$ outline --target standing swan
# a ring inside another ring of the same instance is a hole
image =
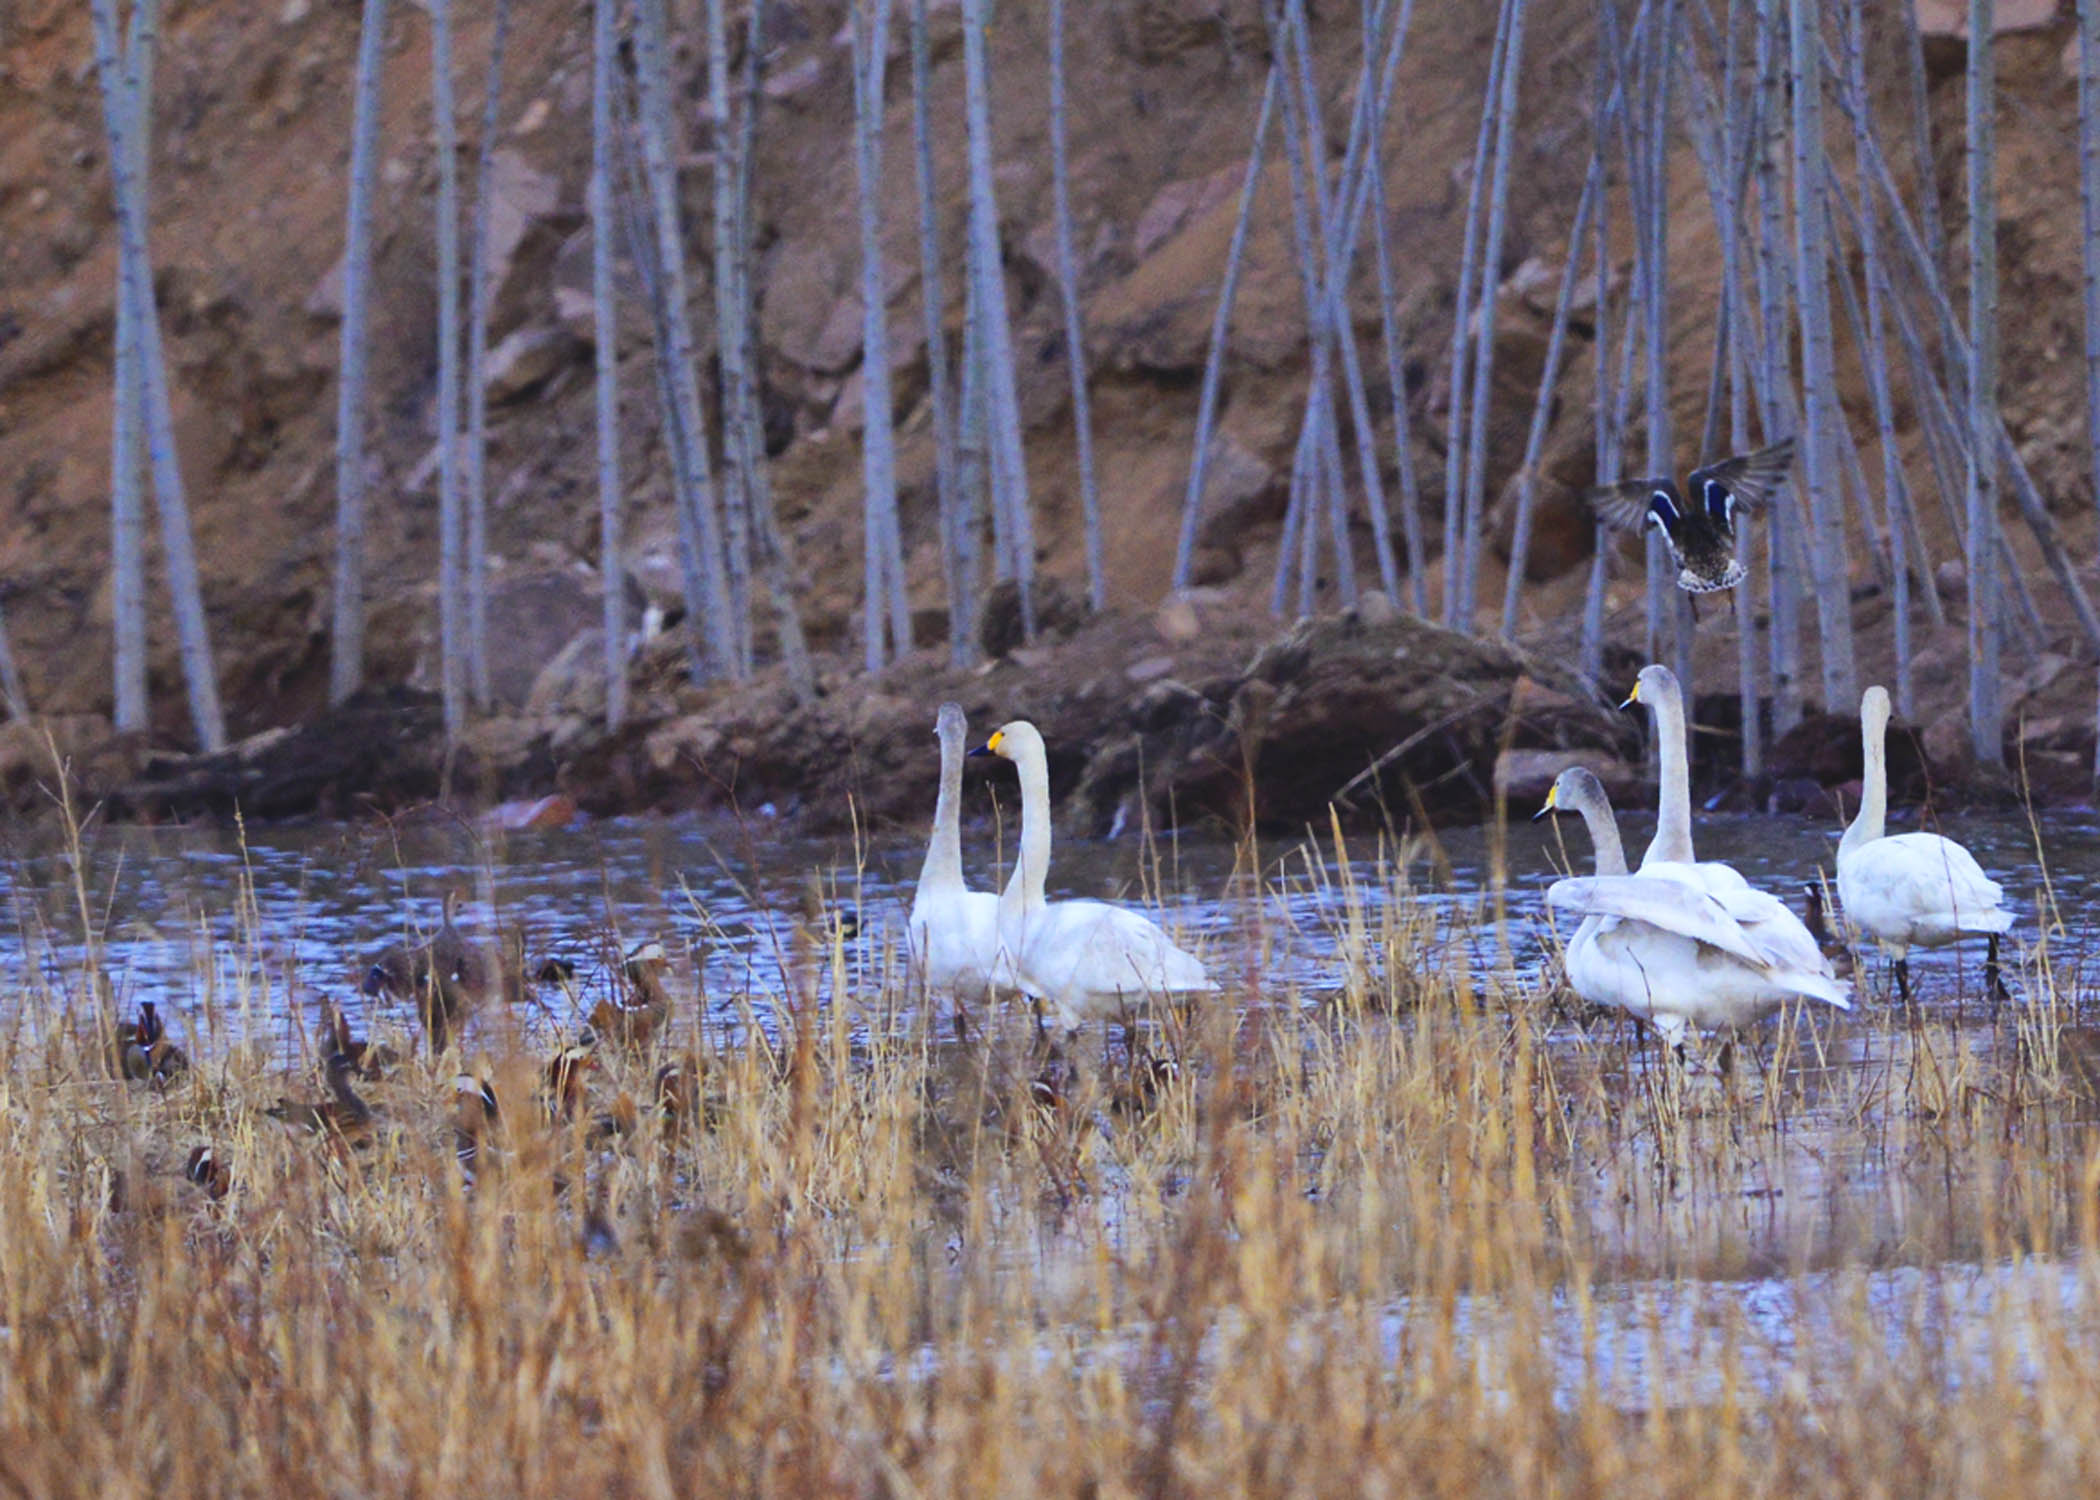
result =
[[[947,701],[938,710],[936,730],[940,745],[941,771],[932,833],[918,880],[908,922],[909,964],[915,979],[929,991],[973,1002],[982,1000],[994,984],[1011,986],[1010,968],[1000,962],[998,895],[968,890],[962,871],[959,834],[961,785],[967,723],[961,706]]]
[[[1928,831],[1885,836],[1887,785],[1885,738],[1891,703],[1885,689],[1877,684],[1866,689],[1860,709],[1864,770],[1860,808],[1841,839],[1836,861],[1838,894],[1848,916],[1892,957],[1900,995],[1910,1000],[1906,953],[1911,946],[1942,947],[1974,934],[1988,937],[1985,978],[1995,1000],[2005,996],[1999,965],[1999,937],[2012,926],[2013,913],[2003,905],[2003,889],[1986,875],[1971,854],[1958,843]]]
[[[1638,674],[1634,688],[1621,707],[1648,706],[1653,716],[1659,766],[1658,824],[1640,865],[1642,873],[1660,873],[1694,881],[1703,888],[1716,891],[1748,889],[1748,881],[1730,866],[1719,862],[1698,862],[1692,849],[1687,728],[1681,689],[1672,670],[1659,664],[1650,664]],[[1686,868],[1657,870],[1658,865]]]
[[[1730,909],[1772,900],[1753,891],[1717,895],[1671,873],[1627,874],[1622,845],[1606,792],[1594,773],[1573,766],[1559,775],[1537,817],[1564,810],[1581,814],[1596,850],[1596,877],[1558,880],[1547,892],[1548,905],[1580,914],[1583,919],[1566,944],[1566,971],[1571,988],[1591,1002],[1616,1007],[1655,1024],[1667,1044],[1680,1045],[1687,1027],[1733,1030],[1765,1018],[1797,994],[1849,1010],[1848,998],[1809,939],[1805,951],[1754,933]]]
[[[1018,860],[998,904],[998,934],[1021,989],[1040,997],[1068,1032],[1077,1030],[1088,1018],[1111,1016],[1132,999],[1150,995],[1214,992],[1201,961],[1177,946],[1153,921],[1124,908],[1094,900],[1046,901],[1044,890],[1052,840],[1047,766],[1043,740],[1034,726],[1024,720],[1005,724],[975,754],[995,754],[1016,763],[1022,795],[1022,823]]]
[[[1657,829],[1640,865],[1640,874],[1684,882],[1715,897],[1740,926],[1747,940],[1766,964],[1800,983],[1787,992],[1808,994],[1849,1008],[1845,988],[1805,925],[1781,900],[1752,888],[1742,874],[1723,862],[1698,861],[1692,846],[1687,738],[1682,693],[1673,672],[1653,663],[1641,670],[1625,706],[1641,703],[1652,709],[1656,731],[1660,781]]]

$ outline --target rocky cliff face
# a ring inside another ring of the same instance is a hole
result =
[[[153,253],[214,647],[235,734],[311,717],[325,694],[337,315],[357,6],[199,0],[168,6],[154,111]],[[1074,184],[1113,604],[1149,614],[1167,584],[1210,317],[1266,62],[1255,0],[1122,0],[1087,9],[1070,42]],[[109,710],[107,485],[115,234],[86,14],[73,2],[17,0],[0,31],[0,594],[33,703],[86,724]],[[581,208],[589,142],[589,28],[573,6],[517,7],[497,158],[490,490],[504,695],[515,711],[588,717],[569,680],[543,672],[591,628],[597,559],[589,379],[588,233]],[[842,5],[772,0],[757,174],[760,327],[775,488],[795,545],[808,627],[817,646],[851,640],[859,590],[857,248]],[[371,668],[379,684],[428,685],[435,677],[435,359],[427,16],[397,5],[389,17],[374,313]],[[2080,391],[2076,179],[2060,20],[2004,39],[2006,387],[2015,433],[2084,557],[2092,551]],[[1418,6],[1388,148],[1406,385],[1427,507],[1441,507],[1445,350],[1492,8]],[[1265,177],[1242,287],[1199,574],[1229,612],[1251,615],[1265,598],[1305,380],[1302,318],[1280,156]],[[1083,564],[1051,239],[1042,21],[1031,6],[1004,5],[993,32],[1000,202],[1042,568],[1076,584]],[[1521,448],[1583,157],[1595,7],[1577,0],[1534,0],[1505,265],[1490,485],[1500,491]],[[910,183],[908,79],[892,69],[886,147],[895,205],[885,226],[907,567],[926,639],[942,628]],[[1698,431],[1719,275],[1704,186],[1688,146],[1671,158],[1672,365],[1677,431]],[[622,344],[634,589],[668,598],[676,562],[643,315],[628,303]],[[696,263],[708,258],[709,125],[694,6],[678,6],[685,200]],[[1526,618],[1550,640],[1576,594],[1589,533],[1562,493],[1548,500]],[[946,242],[959,247],[963,211],[959,11],[936,4],[935,101]],[[1547,478],[1568,485],[1588,476],[1588,318],[1563,383]],[[1358,41],[1353,7],[1319,7],[1314,41],[1330,122],[1345,120]],[[1959,226],[1959,44],[1935,42],[1938,179]],[[156,736],[186,737],[171,630],[155,628]],[[462,126],[471,151],[487,18],[470,6],[459,35]],[[1855,354],[1841,351],[1855,431],[1872,430]],[[668,689],[644,705],[660,721],[698,711]],[[1928,500],[1924,516],[1937,558],[1953,555],[1945,521]],[[1367,286],[1353,307],[1371,349],[1379,313]],[[695,278],[695,326],[711,328],[704,274]],[[1390,395],[1372,359],[1373,409]],[[1723,672],[1725,637],[1700,647]]]

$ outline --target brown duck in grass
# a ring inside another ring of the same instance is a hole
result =
[[[401,1060],[399,1053],[387,1043],[375,1043],[353,1035],[346,1016],[339,1006],[323,1001],[323,1023],[332,1050],[349,1058],[359,1074],[368,1080],[382,1079],[400,1066]]]
[[[668,971],[668,957],[660,942],[652,938],[632,948],[621,967],[619,996],[599,1001],[588,1017],[590,1029],[604,1042],[620,1049],[645,1050],[664,1030],[673,1006],[665,978]]]
[[[366,996],[414,1002],[434,1052],[442,1052],[465,1017],[494,1000],[516,1002],[523,993],[524,937],[514,929],[506,931],[494,946],[469,941],[460,931],[456,921],[465,898],[456,887],[446,892],[441,924],[428,940],[420,944],[396,943],[379,952],[365,972],[361,989]]]
[[[331,1052],[323,1064],[331,1097],[313,1104],[282,1097],[265,1112],[294,1130],[302,1130],[340,1145],[361,1145],[369,1139],[375,1115],[370,1105],[356,1092],[351,1082],[357,1066],[344,1052]]]

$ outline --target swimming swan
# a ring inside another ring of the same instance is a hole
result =
[[[2003,906],[2004,893],[1962,845],[1929,831],[1886,836],[1887,777],[1885,739],[1891,704],[1886,689],[1878,685],[1866,689],[1860,711],[1864,759],[1861,804],[1840,843],[1836,861],[1838,894],[1848,916],[1892,957],[1900,994],[1908,1001],[1907,951],[1911,946],[1942,947],[1969,936],[1987,936],[1986,980],[1995,998],[2005,994],[1998,966],[1999,937],[2011,927],[2014,914]]]
[[[1736,1029],[1771,1015],[1791,996],[1800,995],[1849,1009],[1849,1002],[1810,938],[1805,954],[1774,946],[1772,935],[1746,927],[1730,908],[1742,908],[1741,892],[1712,893],[1673,872],[1628,874],[1618,830],[1602,783],[1587,769],[1572,766],[1557,778],[1538,816],[1567,809],[1582,816],[1596,851],[1596,876],[1558,880],[1547,892],[1548,905],[1581,915],[1582,921],[1566,944],[1566,971],[1571,988],[1591,1002],[1618,1007],[1655,1024],[1668,1044],[1679,1045],[1687,1028]]]
[[[1012,988],[1011,968],[1001,961],[998,920],[999,895],[967,889],[962,871],[959,834],[961,785],[967,725],[962,707],[950,701],[939,706],[936,729],[940,747],[941,771],[932,833],[918,880],[908,922],[908,962],[914,978],[930,992],[948,994],[965,1001],[981,1001],[995,985]]]
[[[1044,889],[1052,839],[1047,766],[1043,741],[1033,724],[1014,720],[995,732],[977,753],[995,754],[1016,763],[1023,798],[1019,857],[998,906],[998,932],[1021,988],[1040,997],[1068,1031],[1075,1031],[1088,1019],[1118,1013],[1128,1001],[1148,995],[1214,992],[1201,961],[1177,946],[1155,922],[1124,908],[1096,900],[1045,901]]]

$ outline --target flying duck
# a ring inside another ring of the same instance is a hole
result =
[[[1759,515],[1788,473],[1796,445],[1791,436],[1752,453],[1732,456],[1692,471],[1682,491],[1672,477],[1634,479],[1588,490],[1585,498],[1603,523],[1630,534],[1652,525],[1662,534],[1678,566],[1678,586],[1695,594],[1733,589],[1748,575],[1736,551],[1738,509]]]

